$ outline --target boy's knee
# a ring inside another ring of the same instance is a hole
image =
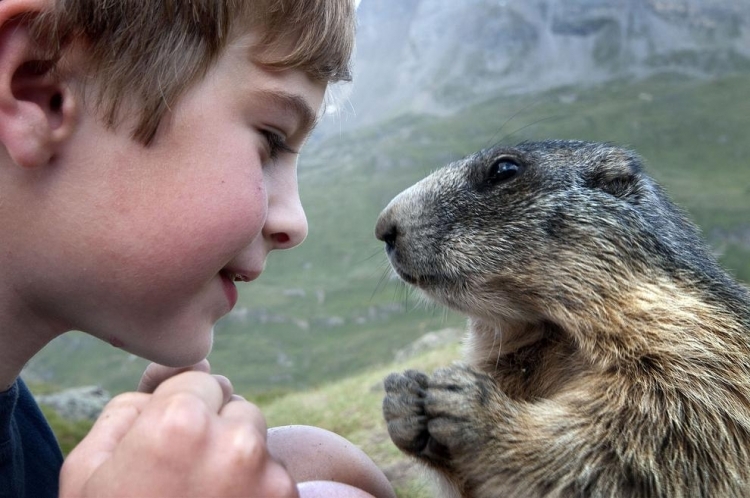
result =
[[[271,428],[268,432],[268,447],[273,457],[282,462],[298,483],[317,481],[332,481],[345,484],[365,491],[375,496],[382,497],[395,496],[389,483],[382,472],[362,450],[343,437],[330,431],[317,427],[298,425]]]

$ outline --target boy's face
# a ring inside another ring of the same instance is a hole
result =
[[[151,146],[144,147],[130,138],[128,125],[110,131],[88,111],[79,110],[78,128],[60,154],[40,193],[38,208],[46,210],[28,219],[35,220],[29,232],[29,246],[37,249],[27,257],[27,273],[36,274],[38,306],[63,326],[85,331],[150,360],[173,366],[193,364],[210,352],[213,323],[230,311],[237,298],[233,279],[252,280],[260,275],[270,250],[293,247],[304,240],[308,228],[297,190],[296,154],[278,149],[280,139],[293,149],[299,149],[310,131],[325,92],[325,84],[312,81],[298,69],[270,72],[250,62],[248,42],[239,41],[228,47],[213,69],[175,105]]]

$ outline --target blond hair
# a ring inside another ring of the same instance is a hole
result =
[[[189,86],[204,76],[232,38],[255,29],[260,37],[256,61],[272,68],[299,68],[319,82],[351,81],[350,59],[354,43],[355,9],[352,0],[56,0],[52,8],[32,20],[32,32],[53,63],[57,63],[68,47],[75,42],[85,55],[87,66],[96,83],[95,102],[109,127],[117,124],[124,95],[135,102],[138,114],[132,137],[146,144],[151,142],[164,115]]]

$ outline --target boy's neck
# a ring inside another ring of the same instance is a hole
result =
[[[16,380],[25,364],[35,355],[50,341],[61,333],[32,321],[19,319],[17,314],[8,309],[8,301],[2,301],[0,305],[0,392],[7,390]]]
[[[19,342],[17,337],[8,337],[4,334],[0,333],[0,393],[11,387],[20,374],[22,369],[25,365],[48,341],[40,345],[27,344],[23,344]]]

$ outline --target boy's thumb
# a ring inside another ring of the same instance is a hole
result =
[[[154,363],[148,365],[142,376],[137,389],[138,392],[153,393],[160,384],[166,380],[174,376],[187,371],[196,371],[210,373],[211,369],[209,362],[205,359],[200,362],[191,366],[178,368],[174,367],[169,367]]]

